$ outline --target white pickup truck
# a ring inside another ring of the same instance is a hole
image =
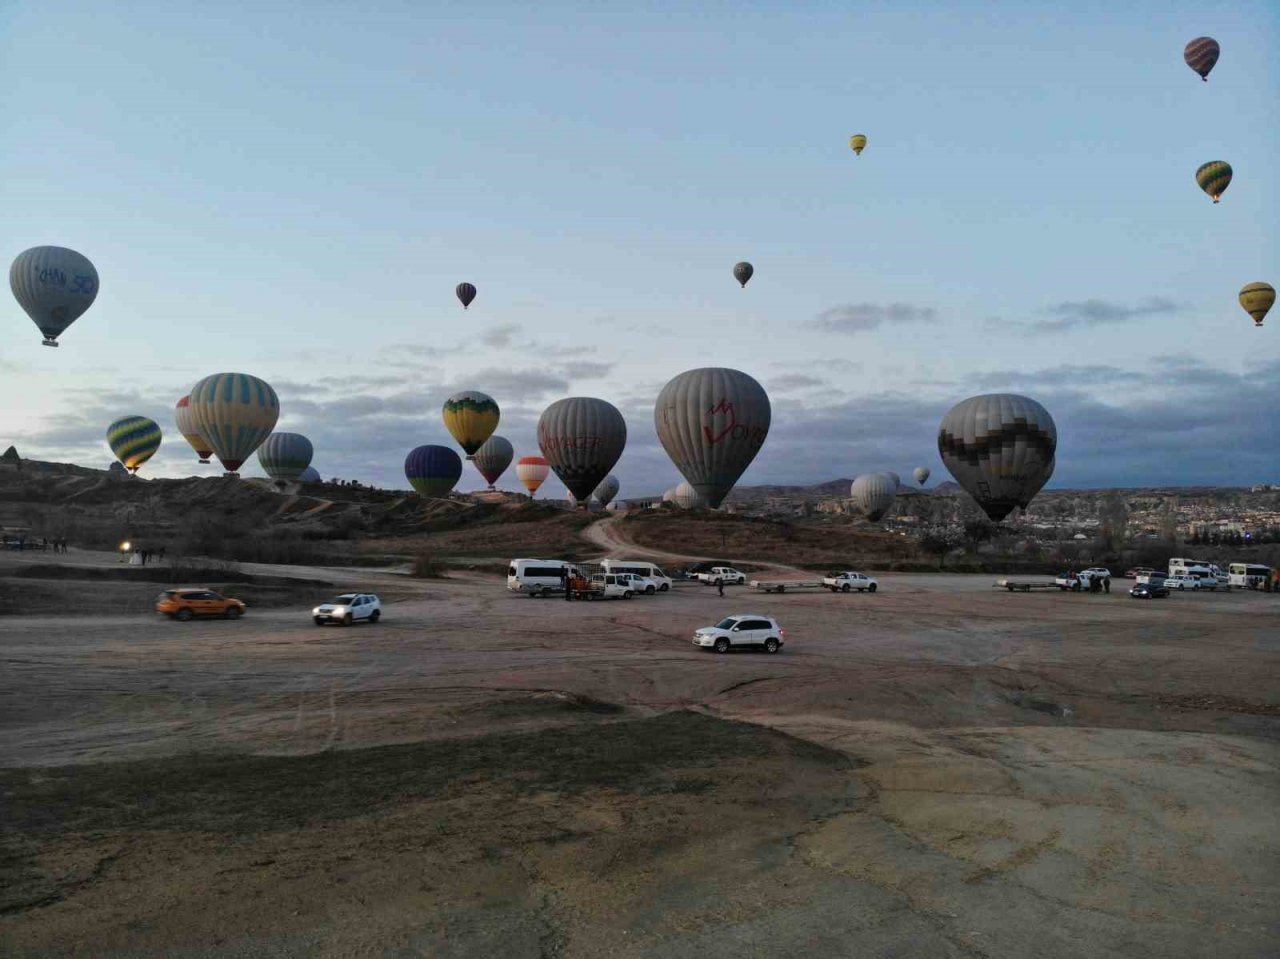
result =
[[[823,578],[822,585],[834,592],[848,592],[854,590],[861,592],[876,592],[878,585],[877,580],[855,571],[834,572]]]
[[[721,582],[727,585],[731,584],[744,585],[748,582],[745,574],[731,567],[714,567],[710,570],[696,574],[698,579],[702,584],[711,585]]]

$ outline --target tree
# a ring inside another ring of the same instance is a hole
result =
[[[920,546],[924,551],[938,556],[938,567],[942,569],[947,554],[962,545],[964,538],[963,534],[960,530],[953,527],[940,527],[928,530],[919,540]]]

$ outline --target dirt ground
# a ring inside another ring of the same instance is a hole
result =
[[[244,620],[179,624],[144,614],[0,616],[0,956],[883,957],[1274,956],[1280,895],[1280,598],[1259,593],[1187,594],[1145,603],[1129,599],[1124,580],[1111,595],[1007,594],[985,576],[882,574],[876,595],[758,594],[680,584],[671,594],[598,604],[529,599],[506,592],[500,577],[475,574],[425,582],[356,570],[248,568],[396,595],[378,626],[315,628],[302,608],[252,608]],[[692,630],[736,611],[774,614],[788,631],[781,655],[703,653],[690,645]],[[92,565],[112,558],[73,554],[65,560]]]

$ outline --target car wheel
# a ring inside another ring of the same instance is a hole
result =
[[[846,583],[842,585],[841,590],[842,592],[847,593],[851,591],[850,585]]]
[[[659,587],[659,591],[664,592],[668,591],[670,587],[669,584],[664,584]]]
[[[224,617],[228,619],[234,620],[239,618],[241,614],[240,608],[233,606],[227,608],[224,613]]]
[[[779,643],[777,639],[770,637],[764,642],[764,649],[766,653],[773,654],[777,653],[779,649]]]
[[[178,620],[184,622],[190,621],[192,619],[193,615],[192,611],[186,607],[178,611],[175,615]]]
[[[714,646],[715,651],[722,654],[727,653],[730,647],[730,644],[727,638],[721,637],[716,640]]]
[[[877,591],[877,584],[873,584],[869,585],[868,590],[869,592],[874,593]]]
[[[353,621],[353,617],[351,613],[347,613],[343,618],[342,622],[343,626],[347,627],[351,626]]]
[[[375,624],[379,621],[380,617],[380,610],[374,610],[371,614],[369,618],[370,622]]]
[[[624,592],[623,596],[624,600],[630,600],[634,594],[630,590]]]
[[[739,577],[737,581],[737,585],[742,586],[746,585],[746,581],[745,577]]]
[[[324,624],[324,620],[319,617],[313,617],[316,626],[321,626]]]
[[[646,595],[653,595],[656,591],[655,587],[650,586],[645,589]]]

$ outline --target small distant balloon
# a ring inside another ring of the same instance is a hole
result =
[[[850,137],[849,143],[852,150],[856,155],[860,155],[867,144],[867,137],[862,134],[856,134]]]
[[[309,466],[314,453],[313,445],[307,437],[301,434],[289,432],[272,432],[256,450],[260,465],[271,479],[279,481],[298,481]]]
[[[931,472],[929,468],[921,466],[914,469],[913,472],[913,476],[919,485],[923,486],[925,482],[929,479]]]
[[[1210,161],[1200,166],[1197,170],[1195,176],[1196,182],[1201,188],[1216,204],[1231,182],[1233,174],[1230,164],[1224,161]]]
[[[464,307],[466,310],[477,295],[477,289],[473,284],[466,282],[458,284],[456,288],[456,295]]]
[[[754,273],[754,268],[749,262],[743,261],[736,264],[733,269],[733,274],[735,278],[741,285],[744,289]]]
[[[494,489],[497,481],[510,464],[514,454],[513,445],[505,438],[496,434],[490,436],[477,450],[472,459],[477,469],[485,479],[490,490]]]
[[[850,497],[856,507],[867,516],[868,520],[876,522],[882,518],[893,503],[898,491],[898,485],[891,474],[883,472],[860,475],[852,483],[850,489]]]
[[[1253,319],[1257,327],[1262,327],[1264,318],[1276,300],[1276,292],[1273,286],[1264,282],[1256,282],[1249,284],[1242,288],[1239,294],[1239,301],[1242,307]]]
[[[186,395],[180,398],[175,407],[175,421],[179,431],[196,453],[200,463],[205,464],[210,462],[209,458],[212,454],[212,448],[200,433],[198,428],[195,424],[194,417],[190,407],[190,396]]]
[[[132,473],[136,474],[138,469],[153,456],[161,444],[162,434],[159,425],[149,418],[137,415],[131,415],[116,420],[109,425],[106,432],[107,443],[122,465]]]
[[[9,275],[11,290],[19,304],[43,334],[42,345],[57,348],[57,337],[89,309],[95,300],[99,289],[99,279],[95,267],[86,257],[74,250],[55,246],[32,247],[18,255],[12,263]]]
[[[299,481],[303,483],[318,483],[322,482],[322,477],[318,470],[313,466],[308,466],[299,477]]]
[[[1217,41],[1210,37],[1199,37],[1189,42],[1184,49],[1184,62],[1206,82],[1209,74],[1220,57],[1220,47]]]
[[[526,456],[518,460],[516,467],[517,478],[526,489],[532,498],[548,476],[550,472],[550,467],[546,459],[540,456]]]
[[[670,501],[683,510],[694,510],[706,508],[708,504],[707,500],[689,481],[683,481],[671,491],[671,497]]]
[[[620,488],[620,482],[613,474],[609,474],[599,483],[593,492],[593,497],[603,506],[607,507],[618,493]]]

